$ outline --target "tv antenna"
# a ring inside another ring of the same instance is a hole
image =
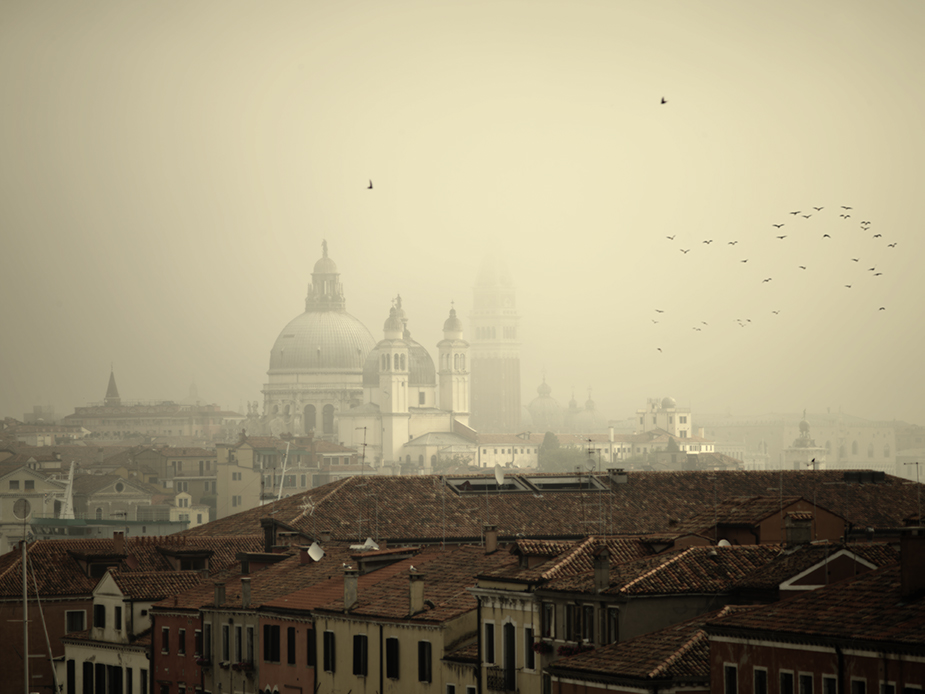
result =
[[[289,450],[291,442],[287,441],[286,453],[284,458],[282,467],[281,476],[277,500],[278,501],[281,499],[285,477],[286,466],[288,462]]]

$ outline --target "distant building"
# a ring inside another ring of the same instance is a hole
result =
[[[648,399],[645,409],[636,410],[637,432],[646,432],[656,429],[661,429],[674,436],[682,438],[689,438],[692,434],[692,421],[690,408],[684,408],[678,407],[675,400],[669,396],[661,399]]]

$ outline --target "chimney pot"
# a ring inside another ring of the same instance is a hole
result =
[[[605,545],[595,553],[593,565],[594,567],[594,576],[595,588],[598,593],[602,592],[608,588],[610,583],[609,551]]]
[[[409,586],[410,610],[410,615],[414,615],[424,610],[424,574],[415,572],[410,572],[409,577],[410,581]]]
[[[225,601],[225,582],[216,582],[214,585],[214,602],[217,607],[222,606]]]
[[[358,569],[351,567],[344,568],[344,608],[346,612],[355,607],[358,601],[358,579],[359,573]]]
[[[241,598],[242,606],[245,610],[250,607],[251,599],[251,578],[241,578]]]
[[[115,531],[113,534],[113,546],[115,554],[125,554],[124,531]]]
[[[320,531],[320,538],[321,542],[327,542],[331,541],[332,531],[328,529]]]
[[[497,525],[484,524],[485,548],[486,554],[490,554],[496,551],[498,547],[498,542]]]

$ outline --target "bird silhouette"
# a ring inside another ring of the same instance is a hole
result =
[[[745,259],[740,261],[742,263],[747,263],[748,261],[748,259]]]
[[[888,247],[895,247],[897,245],[894,241],[894,243],[888,244]]]
[[[815,207],[813,208],[817,211],[820,211],[824,208],[822,207]]]
[[[776,315],[780,313],[780,311],[779,310],[775,310],[771,312]]]
[[[782,240],[786,238],[786,235],[781,235],[776,237],[779,239]]]
[[[795,215],[797,215],[801,213],[801,211],[791,211],[790,214]]]
[[[842,217],[846,219],[850,217],[850,215],[845,214],[841,214],[840,217]]]
[[[876,268],[874,267],[872,267],[867,270],[869,271],[875,271]]]
[[[661,354],[662,350],[661,348],[657,348],[657,352],[658,350]]]
[[[737,241],[732,241],[728,242],[728,245],[736,245],[737,243]]]
[[[877,234],[873,235],[873,238],[882,238],[882,235],[880,234]]]
[[[813,215],[809,214],[811,215],[801,215],[805,218],[809,218]]]
[[[852,258],[851,260],[855,262],[859,262],[859,258]]]
[[[674,236],[666,236],[666,238],[670,240],[674,240],[676,235],[672,235]]]
[[[656,312],[659,313],[664,313],[664,310],[655,309]]]
[[[805,266],[799,265],[801,266],[797,266],[801,269],[805,270],[808,268]]]
[[[886,310],[885,307],[880,307],[879,310],[881,311]]]
[[[775,228],[779,228],[785,225],[782,223],[780,224],[772,224]]]
[[[666,104],[667,102],[667,101],[663,96],[661,99],[661,104]]]
[[[773,279],[771,278],[767,278],[763,280],[763,283],[766,283],[771,281]]]
[[[709,325],[704,321],[701,322],[701,323],[706,326],[707,325]]]
[[[852,207],[846,206],[841,206],[842,209],[849,210],[853,209]]]
[[[373,189],[373,184],[370,178],[369,183],[367,189]]]
[[[690,250],[691,249],[680,249],[682,253],[687,254]]]
[[[693,330],[697,331],[701,331],[701,328],[695,327],[693,327]]]
[[[871,225],[870,224],[872,223],[869,221],[862,221],[861,224]]]
[[[851,288],[853,286],[851,285],[843,285],[847,288]]]
[[[712,239],[710,240],[704,240],[703,243],[709,245],[711,242],[712,244]]]
[[[653,324],[657,324],[659,322],[653,319],[652,320]]]
[[[880,276],[884,273],[880,272],[876,272],[875,274],[874,272],[874,276]]]
[[[832,237],[828,234],[823,234],[822,238],[830,238]]]

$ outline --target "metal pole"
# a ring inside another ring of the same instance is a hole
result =
[[[27,539],[24,531],[22,541],[22,560],[23,594],[23,659],[24,677],[23,681],[24,687],[24,694],[29,694],[30,690],[29,681],[29,660],[28,637],[28,616],[27,575]]]

